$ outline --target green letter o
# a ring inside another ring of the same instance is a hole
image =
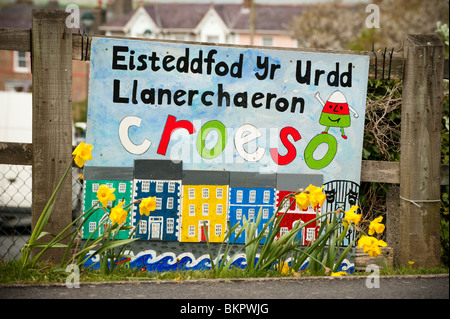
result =
[[[329,165],[333,159],[337,151],[337,141],[333,135],[327,134],[320,134],[311,139],[305,150],[304,154],[306,165],[312,169],[321,169]],[[328,146],[328,150],[326,154],[321,159],[317,160],[313,157],[314,152],[322,143],[326,143]]]
[[[215,158],[221,154],[225,147],[227,139],[226,128],[220,121],[214,120],[206,123],[202,126],[198,135],[197,134],[197,139],[196,144],[197,150],[202,157],[206,159],[211,159]],[[208,150],[205,146],[205,141],[206,137],[213,128],[217,131],[218,135],[218,140],[216,144],[212,149]]]

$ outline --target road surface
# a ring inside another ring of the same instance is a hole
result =
[[[82,298],[109,299],[123,298],[140,299],[232,299],[315,299],[319,298],[332,299],[449,299],[449,275],[444,273],[439,275],[422,275],[382,276],[377,279],[365,276],[323,277],[273,278],[238,279],[166,281],[115,282],[101,283],[80,283],[78,288],[74,287],[69,289],[65,284],[41,285],[0,285],[0,298],[47,299],[57,298],[62,299]]]

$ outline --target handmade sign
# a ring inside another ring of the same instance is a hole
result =
[[[132,201],[141,196],[157,196],[157,209],[153,215],[140,217],[138,204],[133,206],[131,224],[140,223],[136,235],[139,239],[162,241],[198,242],[204,241],[222,242],[227,221],[236,223],[255,216],[261,207],[264,220],[269,220],[279,203],[279,197],[298,189],[288,189],[294,180],[304,181],[315,180],[326,186],[327,202],[321,209],[349,208],[358,199],[369,57],[364,55],[336,54],[290,50],[208,45],[199,43],[167,42],[106,38],[93,38],[91,45],[91,61],[87,126],[87,143],[94,145],[93,160],[86,163],[86,197],[92,202],[92,193],[99,181],[118,180],[107,176],[90,175],[96,168],[113,167],[133,170],[133,175],[116,183],[132,183]],[[308,219],[308,214],[293,207],[282,231],[288,231],[294,223]],[[315,238],[315,226],[299,235],[303,244]],[[90,236],[89,229],[84,229],[85,236]]]

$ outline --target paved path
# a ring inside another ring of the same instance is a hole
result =
[[[0,298],[49,299],[95,298],[108,299],[124,298],[137,299],[219,299],[223,300],[232,299],[315,299],[319,298],[336,299],[449,299],[449,274],[435,275],[380,276],[379,281],[379,288],[376,287],[377,282],[365,276],[282,278],[215,280],[118,282],[100,283],[80,283],[80,288],[67,288],[65,284],[46,285],[22,285],[0,286]],[[373,287],[368,289],[367,284]]]

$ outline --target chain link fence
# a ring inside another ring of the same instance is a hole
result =
[[[32,193],[32,166],[22,165],[0,165],[0,260],[8,261],[20,258],[20,251],[24,244],[29,240],[31,233],[31,215]],[[80,215],[82,210],[82,197],[83,191],[82,174],[82,170],[78,168],[72,168],[72,216],[74,218]]]

